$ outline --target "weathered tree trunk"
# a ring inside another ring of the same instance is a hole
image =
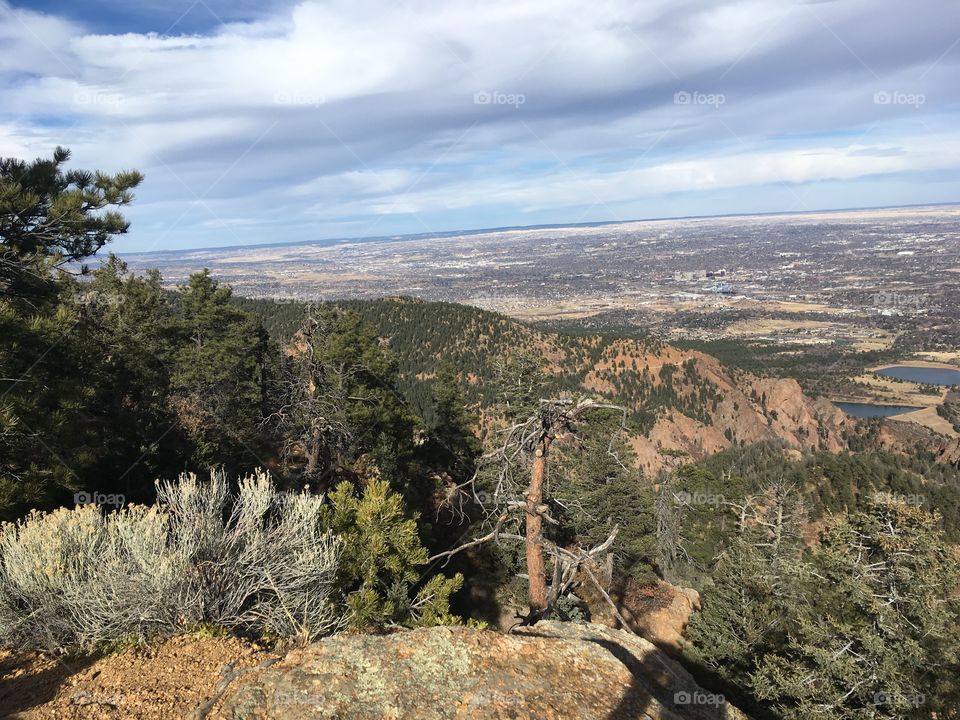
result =
[[[678,526],[679,522],[674,505],[673,494],[669,479],[664,478],[661,482],[656,499],[655,508],[657,519],[656,537],[657,543],[657,555],[661,570],[664,579],[671,582],[675,580],[674,570],[678,563],[679,547]]]
[[[307,477],[312,478],[317,472],[320,460],[322,439],[319,432],[314,432],[310,440],[307,450],[307,464],[306,473]]]
[[[547,596],[546,573],[542,541],[542,530],[543,520],[540,513],[546,470],[547,454],[550,442],[550,437],[544,437],[536,448],[531,475],[531,480],[526,497],[526,561],[529,584],[528,601],[531,614],[535,616],[544,612],[547,607]]]

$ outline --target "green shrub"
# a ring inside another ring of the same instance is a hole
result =
[[[427,576],[423,571],[429,557],[418,535],[416,519],[406,513],[401,496],[391,490],[385,481],[375,480],[368,483],[361,496],[357,496],[352,485],[346,482],[342,483],[330,494],[329,503],[323,511],[326,525],[344,541],[344,549],[339,568],[339,586],[349,591],[344,601],[350,609],[349,622],[355,628],[392,624],[421,625],[452,624],[461,622],[459,618],[450,614],[449,597],[461,588],[463,579],[459,574],[452,579],[436,574],[417,589],[420,582]]]

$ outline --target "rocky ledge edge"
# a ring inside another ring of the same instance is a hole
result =
[[[375,718],[440,720],[450,718],[575,719],[736,720],[748,717],[719,696],[700,687],[689,672],[653,644],[629,633],[596,625],[545,621],[507,634],[461,627],[432,627],[382,635],[339,635],[290,653],[276,665],[245,676],[230,685],[209,716],[233,720],[336,718],[344,720]]]

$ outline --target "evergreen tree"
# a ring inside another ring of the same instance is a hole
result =
[[[80,307],[82,335],[91,371],[88,376],[94,390],[85,407],[83,427],[90,428],[92,445],[99,449],[98,460],[84,472],[88,478],[97,478],[96,490],[103,492],[121,492],[131,501],[152,501],[155,478],[177,474],[184,469],[190,448],[175,415],[168,403],[171,363],[178,328],[169,293],[162,289],[160,273],[153,271],[142,277],[130,275],[124,262],[111,255],[103,266],[94,271],[92,281],[83,285]]]
[[[435,468],[442,469],[458,481],[468,480],[475,472],[477,459],[482,451],[482,445],[475,432],[479,424],[479,417],[469,409],[455,371],[449,361],[440,361],[432,388],[433,423],[429,428],[429,440],[427,450],[428,462]]]
[[[0,348],[0,517],[13,518],[26,508],[66,500],[66,493],[82,486],[81,474],[100,455],[84,413],[95,390],[90,386],[96,366],[83,339],[82,310],[75,301],[81,290],[70,275],[74,264],[91,256],[114,236],[126,232],[128,225],[121,214],[108,208],[127,206],[142,178],[135,170],[112,175],[63,168],[70,152],[58,147],[51,158],[27,162],[11,158],[0,158],[0,337],[5,338]]]
[[[195,449],[193,461],[199,467],[222,465],[233,471],[260,461],[256,450],[259,424],[262,418],[265,388],[265,366],[269,361],[269,337],[256,318],[231,304],[231,287],[219,285],[206,269],[191,276],[177,294],[179,336],[174,354],[171,378],[171,401],[177,413],[179,421],[191,438]]]
[[[651,582],[657,577],[654,572],[656,547],[655,491],[645,483],[634,465],[634,456],[628,444],[618,435],[620,417],[615,413],[598,411],[592,421],[580,429],[576,443],[558,446],[555,474],[548,496],[562,525],[573,534],[573,540],[585,546],[593,546],[603,541],[615,526],[619,528],[614,550],[608,557],[614,562],[609,568],[608,582],[616,579],[615,585],[622,586],[631,578],[640,582]]]
[[[802,600],[786,607],[790,614],[786,644],[765,656],[752,684],[759,698],[769,701],[785,718],[929,718],[933,712],[942,717],[956,708],[960,610],[956,593],[960,579],[960,567],[953,551],[946,544],[938,515],[893,499],[878,498],[863,512],[852,514],[828,526],[821,534],[821,543],[801,569]]]
[[[70,158],[69,150],[57,147],[51,160],[39,158],[32,162],[11,158],[0,158],[0,294],[6,301],[15,301],[20,307],[29,306],[39,309],[38,302],[51,296],[51,281],[56,279],[55,271],[90,257],[114,237],[127,231],[128,223],[120,213],[107,208],[127,206],[133,199],[132,191],[143,179],[138,171],[125,171],[114,175],[77,169],[67,171],[62,167]]]
[[[66,493],[81,489],[76,468],[89,459],[84,452],[82,439],[78,442],[79,411],[83,408],[90,391],[72,333],[77,323],[75,311],[65,304],[28,315],[21,315],[10,303],[0,301],[0,335],[5,339],[0,345],[0,519],[13,519],[31,507],[41,507],[66,499]]]
[[[688,652],[692,659],[708,667],[727,681],[742,688],[750,688],[752,674],[756,671],[758,662],[781,641],[785,619],[774,593],[774,582],[769,561],[758,548],[739,536],[721,557],[713,571],[711,584],[703,592],[703,610],[692,617],[686,631],[692,647]]]
[[[397,361],[372,330],[356,314],[328,307],[310,308],[303,324],[291,343],[277,395],[278,410],[270,417],[288,455],[299,453],[303,458],[303,479],[327,488],[341,479],[359,480],[374,476],[386,478],[416,507],[428,493],[417,464],[415,441],[419,425],[396,387]]]
[[[450,596],[461,588],[463,579],[460,575],[448,579],[439,574],[431,576],[423,571],[429,557],[418,536],[416,517],[407,515],[401,496],[392,490],[385,480],[370,481],[359,496],[351,483],[343,482],[332,491],[324,515],[325,527],[344,540],[344,551],[339,564],[339,584],[346,594],[346,602],[351,611],[351,624],[359,629],[404,621],[410,625],[455,623],[460,620],[449,613]]]

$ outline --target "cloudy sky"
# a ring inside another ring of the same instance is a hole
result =
[[[147,176],[128,215],[134,226],[114,249],[136,251],[418,233],[499,226],[960,201],[960,3],[955,0],[451,0],[139,0],[36,0],[0,4],[0,156],[47,156],[57,144],[72,148],[76,166],[110,170],[137,167]]]

